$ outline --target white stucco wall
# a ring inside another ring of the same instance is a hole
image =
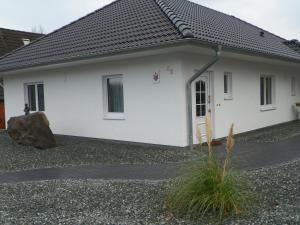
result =
[[[289,121],[296,119],[296,116],[292,106],[296,102],[300,102],[300,72],[299,68],[287,66],[268,64],[261,62],[249,62],[236,59],[222,59],[209,70],[212,71],[214,84],[214,92],[212,93],[214,100],[212,105],[214,109],[213,115],[214,123],[214,132],[215,138],[220,138],[226,136],[231,123],[235,123],[235,133],[239,133],[253,130],[264,127]],[[275,81],[276,109],[268,111],[261,111],[260,102],[260,75],[275,75]],[[183,72],[186,80],[193,75],[195,69],[199,69],[204,63],[209,61],[212,57],[204,57],[200,55],[189,55],[183,56]],[[233,81],[233,100],[224,100],[224,85],[223,80],[224,72],[231,72]],[[291,77],[296,76],[296,96],[291,96]]]
[[[9,75],[4,79],[5,91],[6,114],[7,118],[23,114],[24,102],[24,83],[43,81],[45,90],[45,112],[49,119],[54,133],[59,134],[107,139],[176,146],[186,146],[184,127],[186,126],[185,109],[182,103],[185,98],[185,92],[180,90],[185,87],[181,71],[180,57],[175,54],[149,57],[84,66],[15,75]],[[104,120],[102,80],[104,75],[122,74],[124,85],[125,111],[125,120]],[[152,78],[155,72],[160,72],[160,84],[153,84]]]
[[[6,118],[23,114],[24,102],[24,83],[44,81],[46,115],[47,115],[54,133],[59,134],[136,142],[175,146],[188,146],[187,126],[186,93],[185,94],[186,81],[194,74],[195,70],[200,68],[211,59],[211,57],[188,53],[180,54],[171,54],[152,56],[68,68],[11,75],[6,75],[4,79],[5,90]],[[220,138],[226,136],[230,124],[235,123],[235,133],[240,133],[296,119],[292,106],[295,102],[300,101],[300,70],[294,67],[274,65],[258,62],[243,61],[236,59],[222,59],[210,69],[213,75],[213,106],[214,138]],[[104,120],[103,87],[102,82],[103,76],[123,74],[124,90],[125,120]],[[276,77],[276,110],[261,112],[260,107],[260,74],[272,75]],[[223,79],[224,72],[232,72],[233,80],[233,100],[224,100]],[[296,76],[296,96],[291,96],[291,76]],[[160,84],[153,84],[152,77],[155,72],[160,72]]]

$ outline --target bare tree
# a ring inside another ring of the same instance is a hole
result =
[[[45,34],[46,33],[44,28],[40,25],[38,26],[36,26],[31,29],[32,32],[35,33]]]

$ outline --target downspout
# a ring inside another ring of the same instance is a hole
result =
[[[220,44],[215,51],[215,55],[212,60],[205,65],[198,71],[187,81],[186,90],[188,113],[188,142],[191,149],[193,148],[193,119],[192,100],[192,83],[199,77],[204,73],[221,58],[220,57],[222,51],[222,47]]]

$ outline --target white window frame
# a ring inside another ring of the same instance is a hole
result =
[[[225,72],[223,78],[224,94],[224,99],[227,100],[233,100],[232,81],[232,73],[230,72]],[[227,93],[225,93],[225,77],[227,77]]]
[[[296,78],[297,77],[293,76],[291,78],[291,96],[296,96]]]
[[[45,86],[44,82],[39,81],[41,82],[37,82],[25,83],[24,86],[24,90],[25,104],[28,104],[29,106],[28,91],[28,86],[33,85],[35,86],[36,107],[36,111],[30,111],[31,113],[38,112],[45,112],[46,108],[45,103]],[[44,88],[44,111],[40,111],[39,108],[38,91],[37,85],[40,85],[38,84],[43,84]]]
[[[104,100],[103,98],[104,119],[107,120],[125,120],[125,103],[124,86],[124,80],[123,75],[119,74],[115,75],[113,75],[103,76],[103,94]],[[123,83],[123,94],[124,108],[124,112],[119,113],[113,112],[109,112],[108,109],[108,93],[107,80],[112,78],[121,78]]]
[[[275,110],[276,108],[276,79],[274,75],[261,75],[259,81],[259,87],[260,105],[260,110],[263,111]],[[271,95],[272,99],[271,100],[271,104],[267,104],[267,93],[266,88],[267,90],[266,84],[266,80],[267,78],[271,78],[271,84],[272,90]],[[261,104],[261,78],[265,79],[264,80],[264,105]]]

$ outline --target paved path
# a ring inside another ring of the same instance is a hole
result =
[[[175,177],[179,170],[181,164],[165,164],[161,165],[105,165],[87,166],[64,168],[60,168],[40,169],[20,172],[4,173],[0,174],[0,183],[8,183],[32,181],[50,180],[57,179],[108,179],[139,180],[160,180]],[[289,161],[300,158],[300,136],[276,143],[238,143],[235,147],[233,154],[233,163],[236,168],[243,169],[253,169]],[[225,151],[222,147],[217,147],[215,150],[219,156]]]
[[[290,161],[297,159],[300,159],[300,136],[296,136],[280,142],[274,143],[237,143],[234,150],[233,159],[234,164],[237,168],[244,169],[254,169]]]
[[[163,165],[104,165],[86,166],[63,168],[51,168],[31,170],[18,172],[6,173],[0,174],[0,183],[26,182],[27,181],[53,180],[56,179],[111,179],[134,180],[159,180],[171,178],[177,164],[165,164]]]

